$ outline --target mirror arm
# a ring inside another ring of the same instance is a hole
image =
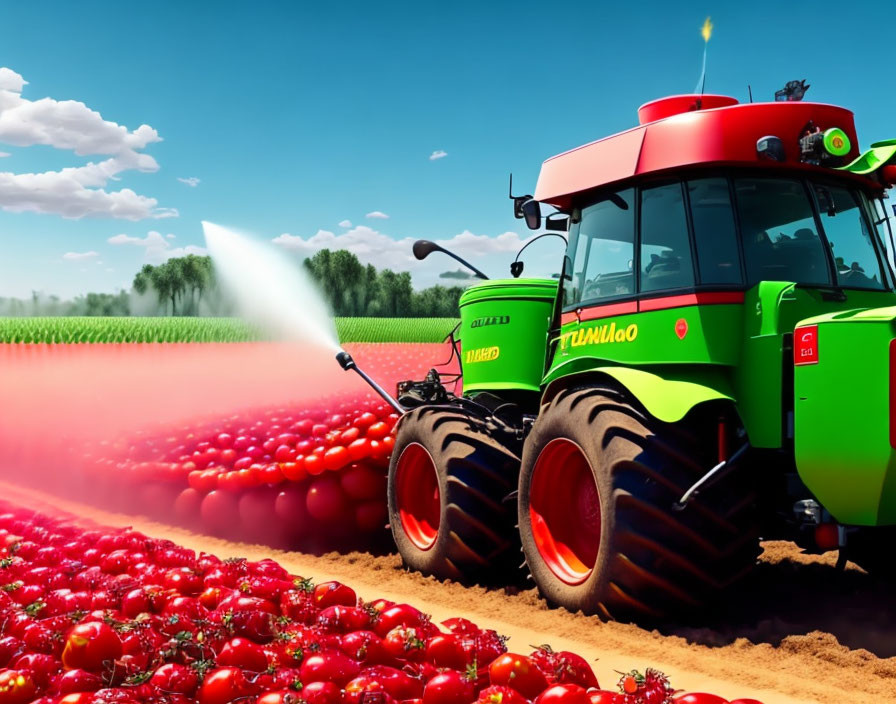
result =
[[[459,256],[446,249],[440,248],[441,251],[454,259],[472,271],[479,278],[488,281],[489,277],[477,268]]]

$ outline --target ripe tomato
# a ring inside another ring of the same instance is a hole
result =
[[[672,701],[676,704],[729,704],[729,701],[717,695],[706,693],[701,693],[685,693],[674,696]]]
[[[231,667],[221,667],[211,671],[206,675],[196,697],[199,704],[228,704],[237,699],[245,698],[254,693],[254,688],[239,668]]]
[[[739,698],[735,700],[731,700],[728,704],[763,704],[758,700],[750,698]]]
[[[530,656],[535,664],[542,672],[550,684],[577,684],[587,689],[594,688],[599,688],[599,683],[591,667],[583,657],[568,651],[554,651],[547,645],[537,648]]]
[[[326,469],[330,471],[336,471],[342,468],[348,464],[350,460],[349,452],[345,447],[339,446],[335,446],[330,448],[325,452],[323,462]]]
[[[428,623],[428,618],[420,611],[414,607],[407,604],[398,604],[391,606],[382,612],[379,618],[375,624],[374,630],[379,636],[383,637],[393,629],[400,626],[409,627],[422,627],[424,623]]]
[[[531,659],[526,656],[512,653],[506,653],[496,658],[489,666],[489,680],[492,685],[505,686],[511,687],[529,699],[533,699],[549,686],[547,680]]]
[[[340,484],[347,496],[356,501],[361,501],[378,499],[382,500],[385,495],[386,481],[386,474],[382,471],[363,464],[357,464],[351,466],[340,474]]]
[[[93,692],[103,687],[103,680],[99,675],[80,669],[72,669],[64,672],[55,678],[53,682],[53,690],[60,695],[83,692]]]
[[[202,591],[203,585],[202,578],[195,572],[189,568],[185,567],[170,569],[165,573],[163,585],[167,588],[174,590],[186,596],[193,596],[197,595]]]
[[[490,686],[480,691],[478,702],[481,704],[528,704],[528,700],[522,695],[511,687],[503,686]]]
[[[297,704],[301,699],[297,692],[284,689],[265,693],[257,698],[255,704]]]
[[[382,683],[389,695],[400,701],[421,697],[423,692],[423,683],[420,679],[410,676],[407,672],[388,666],[376,665],[364,669],[360,674],[367,676]]]
[[[340,648],[345,654],[361,663],[366,665],[387,664],[393,662],[393,658],[386,649],[381,638],[371,631],[363,630],[359,630],[349,633],[342,637],[340,643]]]
[[[306,475],[316,476],[322,473],[325,469],[322,457],[316,454],[308,454],[304,456],[303,464],[303,468]]]
[[[301,666],[301,678],[303,683],[318,682],[331,682],[341,687],[358,675],[360,671],[360,665],[355,661],[341,652],[331,652],[315,654],[305,659]]]
[[[399,626],[390,631],[383,640],[385,648],[394,659],[401,659],[410,662],[418,662],[424,659],[426,644],[424,640],[420,638],[416,629]]]
[[[309,704],[339,704],[341,700],[340,688],[332,682],[312,682],[305,684],[301,691],[301,697]]]
[[[199,682],[196,672],[188,666],[172,663],[167,663],[158,667],[152,675],[149,681],[150,684],[167,692],[176,693],[192,697],[196,692]]]
[[[379,421],[367,428],[366,437],[372,440],[381,440],[391,433],[391,426],[383,421]]]
[[[386,686],[377,679],[368,675],[362,674],[348,682],[343,689],[343,693],[342,700],[343,704],[361,704],[365,701],[375,701],[375,697],[370,694],[379,693],[384,698],[387,694]]]
[[[440,668],[448,668],[456,670],[464,670],[468,664],[468,658],[459,638],[453,634],[440,634],[430,637],[426,644],[425,655],[426,661]]]
[[[335,605],[323,609],[318,616],[318,624],[323,630],[346,633],[368,629],[371,623],[370,614],[363,608],[352,606]]]
[[[535,700],[536,704],[591,704],[590,699],[584,687],[576,684],[558,684],[550,687],[542,692]]]
[[[78,624],[68,632],[62,655],[63,665],[68,669],[83,669],[94,672],[100,671],[105,663],[109,663],[122,656],[122,643],[117,633],[108,625],[104,623],[95,621]]]
[[[474,682],[468,677],[460,672],[453,670],[449,670],[433,677],[425,685],[422,699],[424,704],[468,704],[474,700],[476,692]]]
[[[34,699],[36,695],[36,687],[29,673],[16,670],[0,670],[0,700],[5,704],[26,704]]]
[[[623,695],[617,692],[605,690],[598,690],[594,689],[587,692],[591,704],[624,704],[625,699]]]
[[[260,672],[266,670],[268,666],[267,658],[261,646],[245,638],[236,637],[227,642],[221,649],[216,660],[219,665],[233,666],[254,672]]]
[[[347,448],[351,461],[360,461],[369,457],[371,453],[370,450],[370,440],[363,438],[358,438],[350,443]]]
[[[357,606],[357,596],[354,590],[347,586],[337,581],[327,581],[316,585],[313,592],[313,598],[314,602],[320,609],[324,609],[328,607],[340,605],[345,606]]]

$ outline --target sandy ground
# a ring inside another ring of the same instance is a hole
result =
[[[727,612],[705,614],[701,628],[670,626],[660,632],[617,623],[601,623],[598,619],[548,607],[533,588],[487,589],[440,582],[404,570],[397,555],[376,556],[364,553],[330,554],[321,557],[220,540],[136,517],[105,512],[43,494],[0,483],[0,497],[40,510],[58,509],[111,526],[129,526],[156,537],[166,537],[190,548],[212,552],[222,557],[274,558],[293,572],[316,580],[337,579],[353,586],[364,600],[380,597],[409,602],[431,614],[436,621],[460,614],[510,637],[509,648],[527,653],[530,645],[549,643],[556,649],[572,649],[592,661],[601,684],[612,689],[620,671],[655,666],[667,672],[676,688],[712,692],[728,698],[755,697],[767,704],[867,704],[871,702],[896,702],[896,587],[876,582],[854,565],[841,573],[834,570],[833,559],[804,556],[791,543],[768,542],[757,573],[730,599]]]

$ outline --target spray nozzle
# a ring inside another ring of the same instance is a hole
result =
[[[406,409],[394,398],[361,369],[357,365],[349,353],[340,349],[335,358],[344,371],[353,370],[379,395],[394,409],[400,414],[404,413]]]
[[[349,353],[343,350],[336,355],[336,359],[339,364],[343,370],[348,370],[357,367],[353,359]]]

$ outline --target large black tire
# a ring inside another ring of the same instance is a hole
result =
[[[605,619],[654,622],[692,610],[751,571],[759,551],[759,527],[751,472],[737,469],[697,497],[680,513],[671,507],[694,482],[716,463],[719,409],[706,417],[670,424],[658,422],[616,390],[603,387],[586,387],[561,391],[540,415],[524,445],[519,492],[519,525],[523,550],[534,581],[548,600],[572,611],[598,614]]]
[[[512,575],[519,572],[519,542],[515,526],[516,516],[515,505],[504,500],[516,489],[520,458],[492,437],[482,421],[460,410],[422,407],[410,412],[401,419],[391,460],[388,479],[388,504],[391,530],[398,550],[408,567],[439,578],[470,582],[512,581]]]

